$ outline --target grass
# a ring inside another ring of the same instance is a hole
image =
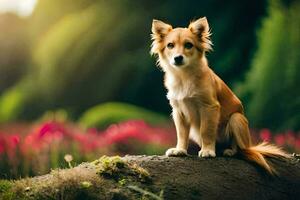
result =
[[[13,185],[14,184],[10,181],[6,180],[0,180],[0,199],[3,200],[13,200],[14,198],[14,194],[11,189]]]

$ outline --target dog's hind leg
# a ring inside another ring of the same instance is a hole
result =
[[[243,114],[239,113],[233,113],[228,121],[225,132],[226,139],[231,142],[231,148],[227,149],[224,150],[223,154],[226,156],[232,156],[236,154],[238,150],[238,148],[243,149],[245,149],[251,146],[251,138],[247,120],[245,116]]]

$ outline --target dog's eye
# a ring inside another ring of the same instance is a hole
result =
[[[184,45],[185,48],[187,49],[191,49],[193,46],[193,44],[189,42],[186,42]]]
[[[174,44],[172,43],[168,43],[167,46],[168,49],[170,49],[174,48]]]

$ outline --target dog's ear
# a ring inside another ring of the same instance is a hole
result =
[[[198,20],[191,22],[188,28],[189,28],[191,32],[197,36],[199,40],[200,41],[201,47],[204,51],[208,51],[212,50],[212,43],[210,39],[210,35],[211,35],[208,22],[206,17],[202,17],[204,18],[199,18]]]
[[[159,36],[164,37],[172,28],[172,26],[163,22],[159,20],[154,19],[152,22],[152,33]]]
[[[156,54],[159,52],[160,48],[161,45],[160,45],[166,35],[172,30],[172,26],[163,22],[159,20],[155,20],[155,18],[152,23],[152,32],[151,37],[153,42],[152,43],[151,54]]]

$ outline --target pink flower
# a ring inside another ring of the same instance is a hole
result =
[[[0,155],[1,154],[5,152],[5,142],[3,136],[4,135],[1,135],[3,133],[0,133]]]
[[[259,133],[260,139],[264,141],[270,141],[271,139],[271,133],[269,129],[262,129]]]
[[[137,120],[132,120],[134,121],[129,121],[121,123],[117,125],[116,124],[112,125],[102,134],[103,136],[102,140],[104,144],[105,145],[109,145],[119,143],[126,143],[130,140],[134,139],[146,144],[151,144],[164,145],[169,144],[171,143],[169,139],[167,138],[170,138],[170,134],[165,130],[157,128],[151,127],[148,125],[143,121]]]
[[[9,148],[16,148],[20,141],[20,136],[15,134],[13,135],[8,136],[8,140]]]
[[[298,150],[299,152],[300,148],[300,136],[295,142],[295,146]]]
[[[291,146],[293,146],[295,143],[296,138],[295,133],[291,131],[287,131],[285,134],[286,138],[286,143]]]
[[[282,134],[277,134],[274,138],[275,143],[280,146],[283,146],[285,143],[285,136]]]
[[[39,132],[39,136],[42,137],[47,134],[55,133],[59,133],[63,134],[65,131],[64,127],[59,123],[55,122],[48,122],[44,124],[40,127]]]
[[[4,135],[4,149],[3,149],[8,157],[9,162],[13,162],[17,160],[16,155],[18,147],[20,140],[20,136],[16,134],[12,134],[14,135]]]

